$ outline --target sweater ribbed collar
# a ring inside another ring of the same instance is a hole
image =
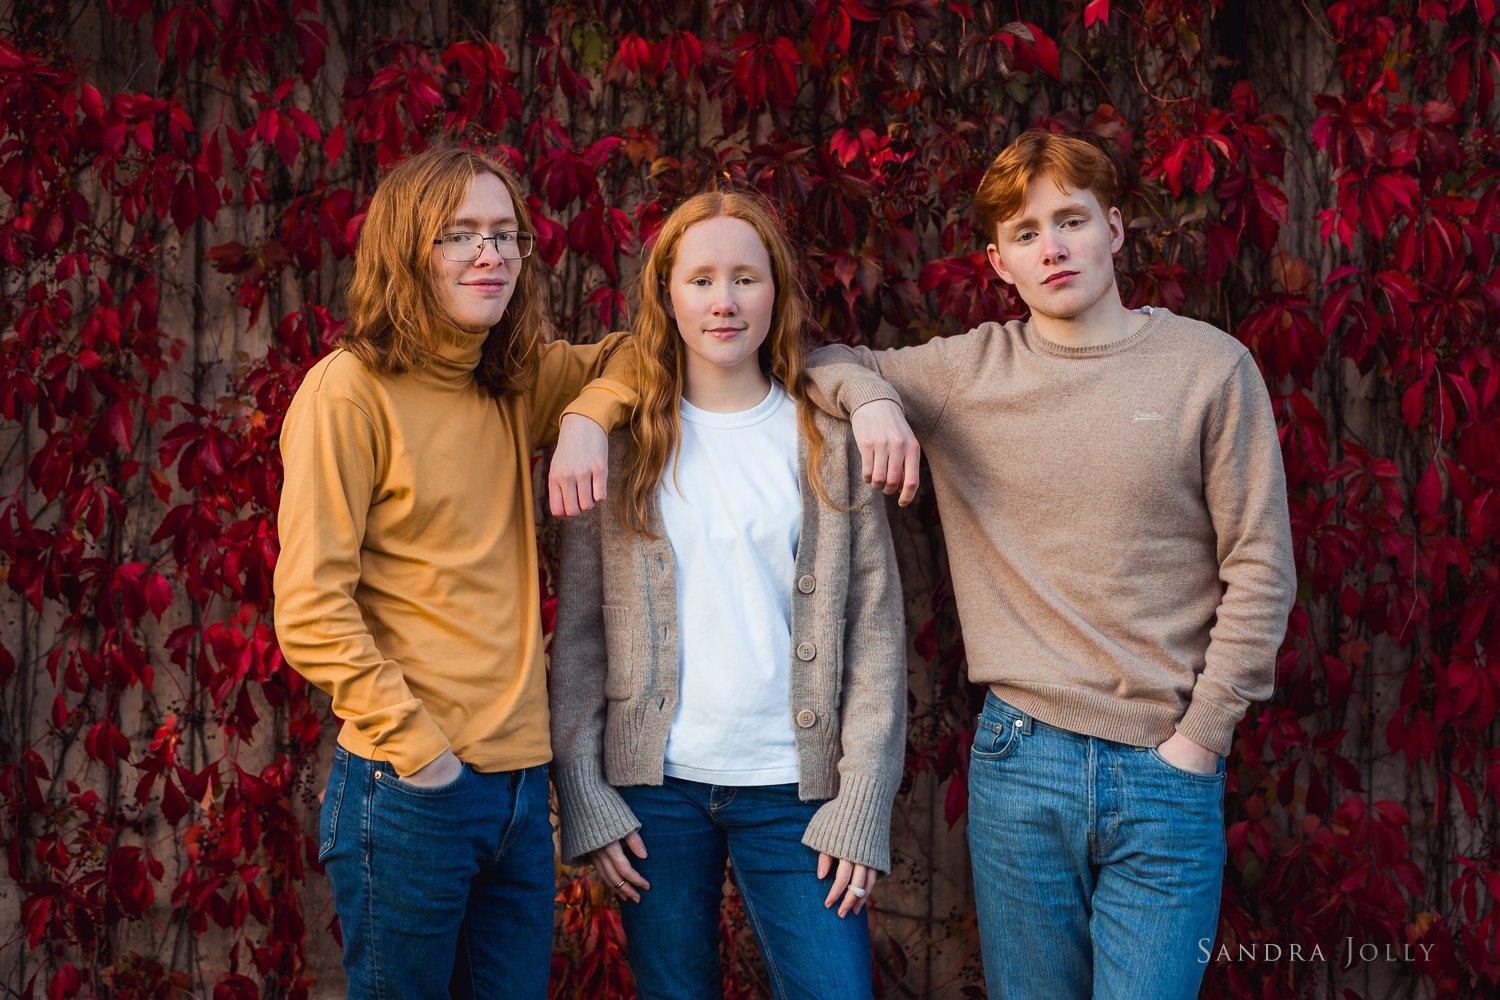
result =
[[[480,361],[484,344],[490,331],[476,333],[445,325],[439,332],[438,343],[423,374],[434,381],[457,387],[471,386],[475,380],[475,371]]]
[[[1026,338],[1040,353],[1066,359],[1084,359],[1105,357],[1125,352],[1137,346],[1162,326],[1171,313],[1163,307],[1153,307],[1141,328],[1130,336],[1104,344],[1076,347],[1061,345],[1047,339],[1038,332],[1032,319],[1028,319],[1025,324]]]

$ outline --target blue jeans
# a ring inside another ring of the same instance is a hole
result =
[[[726,857],[730,860],[748,919],[764,957],[774,997],[831,1000],[872,996],[870,931],[866,914],[837,917],[837,909],[822,906],[833,880],[816,878],[817,853],[800,842],[820,802],[800,802],[796,785],[726,787],[668,777],[662,786],[630,786],[617,789],[638,819],[649,858],[629,860],[652,886],[641,893],[641,903],[621,902],[622,921],[640,1000],[723,1000],[723,978],[717,949]]]
[[[446,785],[426,789],[402,782],[388,763],[369,760],[337,747],[321,811],[319,858],[328,873],[344,939],[343,963],[348,979],[348,996],[359,998],[511,997],[545,999],[549,980],[555,875],[546,764],[509,772],[478,773],[464,764],[458,778]]]
[[[990,694],[986,698],[970,757],[968,832],[986,980],[991,1000],[1026,998],[1118,1000],[1185,1000],[1196,997],[1204,967],[1198,960],[1215,935],[1226,849],[1223,820],[1223,761],[1214,775],[1190,773],[1167,763],[1154,748],[1140,748],[1047,726]]]

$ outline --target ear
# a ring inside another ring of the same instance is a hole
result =
[[[1001,280],[1011,285],[1015,284],[1009,271],[1004,264],[1001,258],[997,246],[991,242],[986,249],[987,258],[992,268]]]
[[[667,316],[675,322],[675,312],[669,292],[665,287],[659,286],[659,293],[662,306]]]
[[[1123,246],[1125,235],[1122,215],[1118,207],[1111,207],[1108,213],[1108,222],[1111,234],[1110,248],[1112,255],[1118,253]]]

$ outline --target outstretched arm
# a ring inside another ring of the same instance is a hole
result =
[[[555,516],[570,517],[590,508],[607,496],[608,433],[630,418],[637,401],[633,339],[626,333],[612,333],[596,344],[580,345],[559,341],[545,345],[535,381],[527,400],[529,421],[538,447],[557,441],[548,476],[549,507]]]
[[[863,347],[829,345],[812,352],[807,361],[812,402],[831,415],[849,420],[860,451],[863,480],[888,495],[900,491],[899,501],[904,507],[913,500],[920,481],[920,438],[934,431],[962,370],[962,358],[970,348],[972,336],[940,338],[915,347],[875,352]]]

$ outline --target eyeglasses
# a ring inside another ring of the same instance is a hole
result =
[[[451,233],[434,240],[433,244],[440,247],[444,259],[456,262],[473,262],[481,256],[486,242],[493,241],[497,253],[503,259],[524,259],[530,255],[535,245],[535,237],[532,233],[517,231],[503,231],[486,236],[472,232]]]

